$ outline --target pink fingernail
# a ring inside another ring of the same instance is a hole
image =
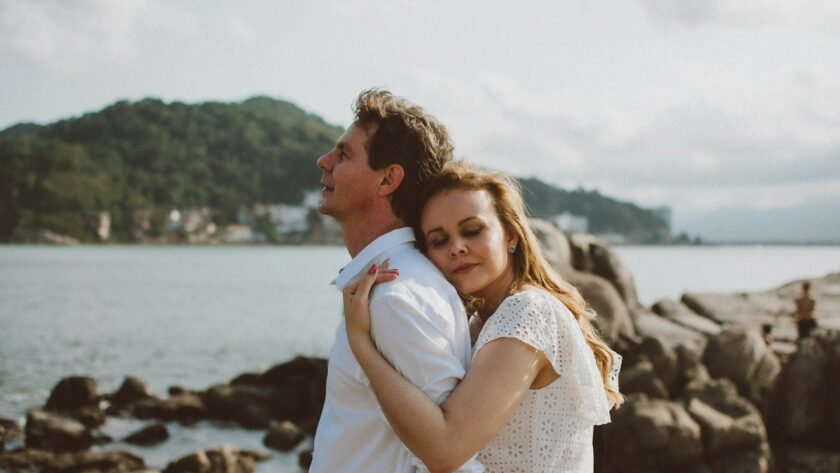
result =
[[[377,265],[375,264],[373,264],[370,268],[368,274],[372,274],[376,273],[377,269]]]

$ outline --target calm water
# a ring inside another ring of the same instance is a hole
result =
[[[73,373],[94,376],[102,391],[116,389],[126,374],[144,379],[160,394],[172,384],[200,390],[246,371],[262,370],[300,354],[326,356],[340,318],[340,296],[328,283],[349,259],[343,247],[145,247],[123,246],[95,247],[0,246],[0,417],[20,418],[28,407],[43,405],[52,386],[61,378]],[[820,276],[840,269],[840,247],[630,247],[617,248],[634,275],[641,300],[648,305],[664,297],[677,298],[686,291],[744,291],[771,288],[798,278]],[[203,424],[200,428],[181,428],[172,424],[173,438],[156,448],[139,448],[118,444],[108,447],[135,450],[153,467],[164,467],[166,462],[196,449],[210,447],[226,442],[249,448],[260,448],[261,434]],[[259,471],[297,471],[295,455],[276,455],[274,460],[260,465]],[[117,439],[143,424],[133,421],[109,421],[108,432]]]

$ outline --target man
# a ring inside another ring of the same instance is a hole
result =
[[[342,228],[345,245],[353,259],[340,273],[334,284],[341,290],[371,268],[388,260],[401,273],[397,280],[376,287],[371,297],[371,332],[378,349],[397,370],[440,405],[467,371],[471,356],[467,319],[458,294],[442,275],[414,246],[415,237],[410,225],[419,219],[416,200],[422,185],[451,159],[453,148],[444,126],[420,108],[385,91],[372,90],[361,93],[354,106],[355,120],[332,150],[318,159],[317,164],[322,171],[323,194],[318,211],[336,219]],[[329,359],[326,399],[315,438],[313,462],[309,470],[314,473],[369,472],[412,472],[424,465],[406,449],[391,430],[365,375],[351,352],[342,320]],[[473,459],[458,471],[480,472],[483,468]]]
[[[801,287],[802,291],[801,295],[795,300],[796,310],[794,315],[797,325],[799,339],[809,336],[811,332],[817,325],[814,317],[815,301],[810,294],[810,282],[802,282]]]

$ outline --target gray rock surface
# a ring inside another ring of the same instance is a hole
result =
[[[28,412],[25,429],[25,442],[27,448],[60,451],[71,451],[88,449],[93,444],[94,438],[92,432],[86,428],[84,424],[73,419],[44,411],[34,411]]]

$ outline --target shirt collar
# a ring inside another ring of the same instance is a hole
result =
[[[369,244],[348,263],[345,267],[341,269],[338,277],[332,282],[340,290],[352,282],[363,270],[367,270],[375,259],[392,248],[409,243],[413,243],[416,239],[413,230],[409,227],[403,227],[384,234],[379,237]]]

